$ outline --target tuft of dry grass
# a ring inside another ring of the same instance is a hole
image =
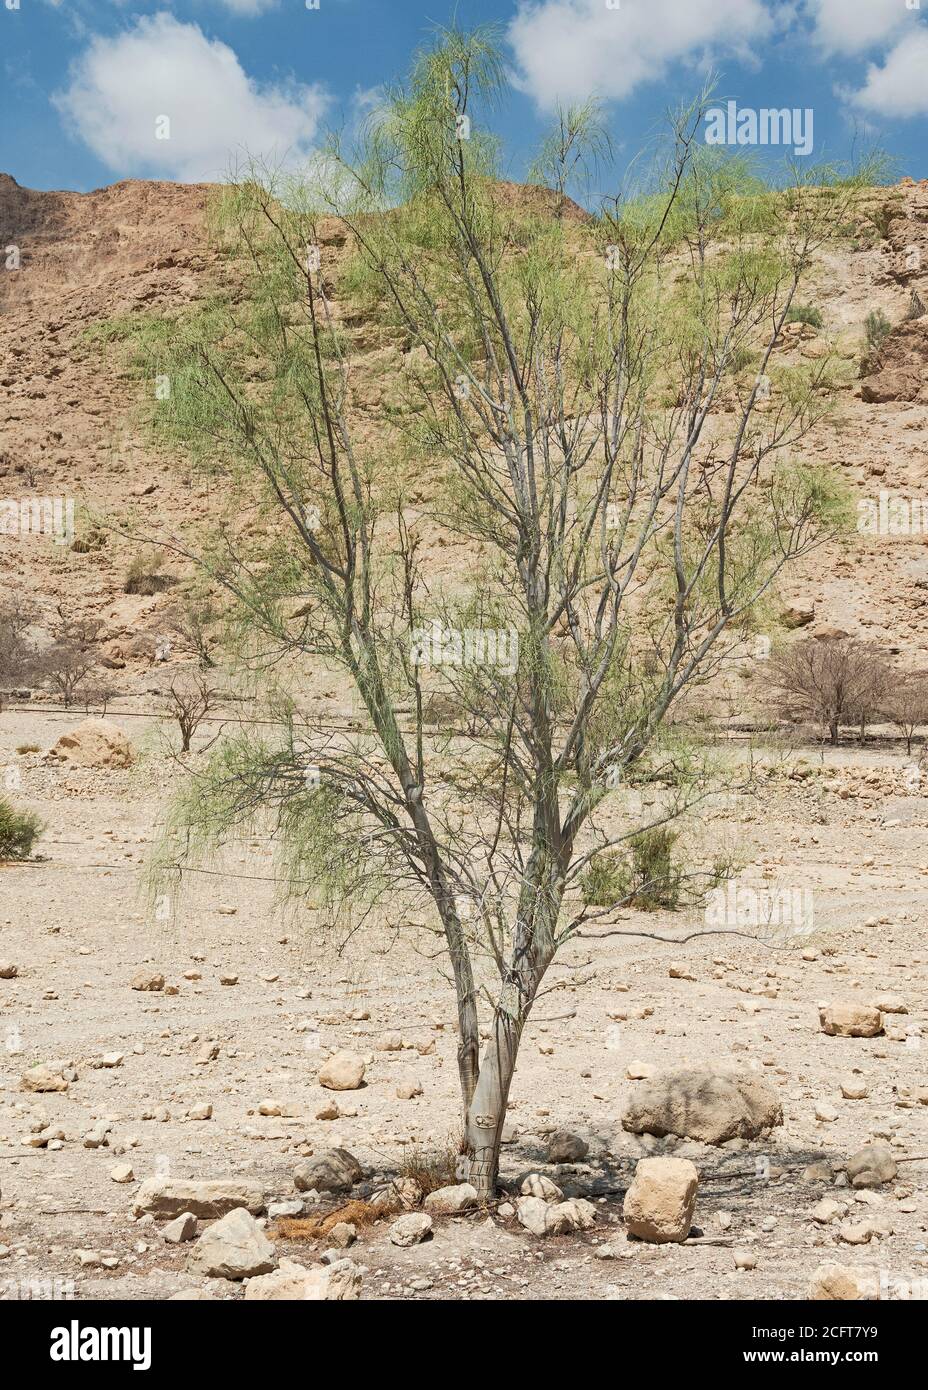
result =
[[[384,1209],[361,1199],[352,1199],[324,1215],[301,1217],[282,1217],[274,1224],[273,1235],[285,1240],[319,1240],[327,1236],[334,1226],[342,1222],[348,1222],[360,1228],[370,1227],[384,1216]]]
[[[444,1148],[429,1151],[412,1144],[405,1149],[399,1177],[413,1180],[418,1184],[424,1196],[442,1187],[455,1184],[457,1180],[456,1171],[456,1160],[460,1150],[460,1140],[455,1136],[450,1136]]]

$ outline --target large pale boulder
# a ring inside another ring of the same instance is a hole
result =
[[[656,1243],[682,1242],[687,1238],[692,1224],[698,1184],[698,1172],[689,1160],[670,1157],[650,1157],[638,1161],[634,1178],[624,1200],[623,1213],[628,1234],[643,1240]]]
[[[689,1138],[712,1144],[721,1144],[734,1138],[755,1139],[783,1122],[782,1105],[773,1087],[761,1075],[731,1067],[684,1067],[658,1073],[638,1085],[629,1100],[622,1118],[623,1129],[633,1133]]]
[[[312,1191],[340,1193],[350,1191],[354,1184],[361,1179],[363,1170],[358,1160],[347,1150],[338,1148],[326,1150],[298,1164],[294,1171],[294,1181],[297,1191]]]
[[[365,1061],[357,1054],[350,1051],[341,1051],[332,1055],[323,1065],[318,1074],[319,1084],[329,1090],[341,1091],[356,1090],[362,1085],[365,1072]]]
[[[883,1021],[881,1011],[874,1007],[862,1004],[841,1002],[837,1002],[819,1008],[820,1030],[830,1036],[853,1037],[871,1037],[879,1035],[883,1030]]]
[[[238,1208],[244,1208],[253,1215],[261,1214],[265,1208],[265,1194],[261,1185],[251,1180],[235,1178],[206,1181],[153,1177],[143,1182],[135,1195],[133,1210],[136,1215],[151,1213],[157,1216],[176,1217],[186,1212],[203,1219],[219,1218]]]
[[[277,1268],[278,1260],[275,1249],[249,1212],[241,1207],[233,1210],[209,1227],[196,1243],[188,1259],[187,1266],[189,1272],[210,1277],[236,1280],[269,1273]]]
[[[54,756],[81,767],[108,769],[127,768],[135,761],[135,751],[130,741],[118,727],[99,719],[88,719],[60,737],[52,751]]]
[[[359,1298],[363,1273],[358,1265],[346,1258],[333,1262],[327,1266],[309,1269],[292,1260],[283,1259],[276,1271],[250,1279],[245,1290],[245,1301],[354,1301]]]
[[[574,1199],[552,1203],[539,1196],[523,1195],[518,1198],[516,1204],[517,1219],[522,1226],[537,1237],[562,1234],[591,1228],[596,1222],[596,1207],[586,1199]]]

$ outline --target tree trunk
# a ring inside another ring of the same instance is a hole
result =
[[[469,1159],[468,1179],[476,1189],[481,1203],[490,1200],[496,1195],[500,1148],[508,1104],[508,1098],[527,1010],[520,1020],[498,1007],[494,1015],[492,1030],[481,1063],[476,1089],[466,1115],[465,1128],[465,1141]]]
[[[838,720],[834,719],[829,722],[829,731],[832,744],[837,745],[839,737]]]

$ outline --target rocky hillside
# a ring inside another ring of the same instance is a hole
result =
[[[1,537],[0,562],[3,589],[22,588],[40,596],[46,613],[63,603],[69,612],[103,619],[106,656],[124,689],[144,688],[160,614],[172,600],[169,592],[143,597],[122,592],[131,548],[113,535],[99,549],[82,546],[82,517],[131,503],[153,526],[209,515],[208,493],[187,483],[172,461],[156,457],[132,428],[137,386],[126,374],[118,352],[107,346],[108,324],[124,315],[176,310],[201,295],[216,264],[206,230],[206,186],[127,181],[87,194],[29,191],[0,174],[0,287],[0,500],[62,495],[76,499],[78,547],[51,543],[40,537]],[[804,298],[822,314],[823,328],[792,324],[782,344],[783,354],[821,356],[827,338],[856,366],[865,363],[864,324],[869,314],[882,314],[893,327],[879,354],[844,393],[837,419],[808,441],[807,455],[838,466],[859,497],[879,501],[880,491],[928,501],[928,316],[914,317],[928,301],[928,183],[871,190],[861,235],[840,256],[830,252],[813,270]],[[782,595],[788,622],[818,633],[835,628],[867,637],[919,665],[928,631],[928,535],[861,535],[849,551],[820,552]],[[390,388],[390,372],[402,356],[375,325],[354,314],[349,320],[356,357],[369,365],[373,408]],[[574,204],[556,209],[554,194],[506,185],[500,194],[573,219],[585,216]],[[435,563],[457,563],[451,546]],[[333,247],[344,240],[335,224],[330,231]]]

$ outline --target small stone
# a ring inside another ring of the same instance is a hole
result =
[[[548,1144],[547,1161],[552,1164],[559,1164],[580,1163],[586,1158],[589,1151],[589,1145],[579,1136],[569,1131],[559,1130],[552,1135]]]
[[[109,1175],[112,1181],[116,1183],[123,1184],[134,1181],[134,1173],[131,1164],[126,1163],[120,1164],[111,1169]]]
[[[848,1160],[846,1167],[847,1179],[854,1188],[874,1188],[891,1181],[896,1177],[897,1167],[893,1154],[887,1145],[878,1143],[866,1144]]]
[[[818,1102],[815,1106],[815,1116],[818,1121],[825,1123],[835,1122],[838,1118],[838,1111],[836,1107],[829,1102]]]
[[[52,1070],[48,1067],[40,1064],[30,1069],[22,1075],[20,1083],[21,1089],[29,1091],[42,1093],[67,1091],[69,1083],[60,1073]]]
[[[192,1212],[185,1212],[163,1226],[161,1234],[164,1240],[169,1243],[182,1243],[194,1239],[197,1231],[197,1218]]]
[[[157,972],[143,971],[138,973],[131,979],[130,986],[132,990],[143,992],[159,992],[164,989],[165,977]]]
[[[348,1192],[362,1176],[362,1168],[357,1159],[345,1149],[329,1149],[299,1164],[294,1171],[294,1183],[297,1191]]]
[[[820,1030],[830,1036],[853,1037],[873,1037],[879,1035],[883,1030],[882,1016],[879,1010],[865,1005],[838,1002],[819,1008]]]
[[[423,1094],[423,1089],[416,1081],[406,1081],[398,1084],[396,1088],[396,1095],[398,1099],[405,1100],[410,1100]]]
[[[879,1276],[875,1270],[865,1267],[850,1267],[828,1261],[818,1267],[814,1273],[810,1293],[814,1301],[845,1301],[874,1300],[879,1298]]]
[[[20,968],[15,964],[9,961],[4,960],[0,962],[0,979],[12,979],[17,977]]]
[[[389,1231],[389,1238],[392,1244],[402,1247],[407,1247],[418,1244],[432,1235],[433,1229],[433,1219],[427,1212],[409,1212],[399,1217],[392,1224]]]
[[[348,1051],[342,1051],[332,1055],[319,1071],[318,1080],[320,1085],[329,1090],[344,1091],[359,1089],[362,1084],[365,1072],[365,1063],[358,1054]]]
[[[539,1198],[547,1203],[560,1201],[563,1196],[561,1189],[545,1175],[534,1173],[527,1176],[523,1182],[520,1190],[522,1195]]]
[[[853,1100],[865,1099],[869,1093],[869,1088],[866,1081],[851,1077],[841,1081],[840,1086],[841,1094],[844,1099]]]
[[[814,1221],[819,1224],[828,1224],[844,1214],[846,1207],[842,1204],[830,1198],[823,1198],[813,1209],[811,1214]]]
[[[353,1223],[343,1221],[335,1224],[328,1233],[327,1238],[330,1246],[340,1249],[346,1249],[357,1240],[357,1229]]]
[[[736,1270],[750,1271],[756,1269],[757,1265],[757,1258],[756,1253],[739,1249],[735,1249],[733,1252],[734,1265]]]
[[[244,1208],[236,1208],[207,1228],[192,1250],[187,1263],[189,1272],[215,1278],[238,1280],[268,1273],[277,1268],[278,1260],[274,1247],[258,1226],[253,1216]]]
[[[478,1198],[477,1190],[468,1182],[445,1186],[431,1192],[425,1197],[424,1206],[431,1213],[445,1215],[454,1215],[476,1206]]]

